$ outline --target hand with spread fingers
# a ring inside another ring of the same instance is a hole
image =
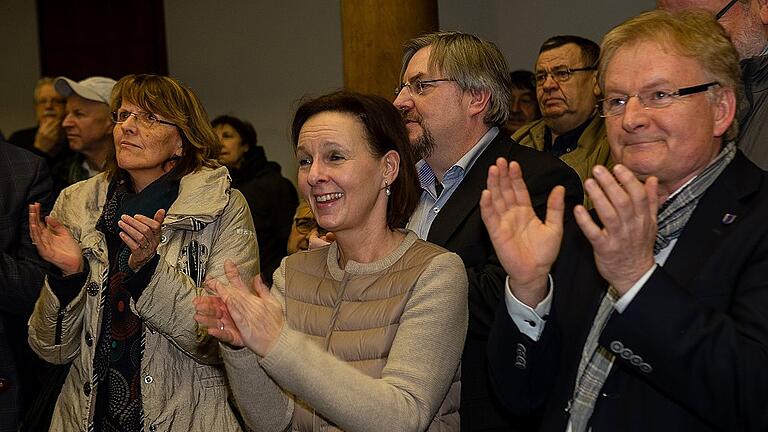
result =
[[[550,269],[557,256],[563,233],[564,199],[565,189],[561,186],[555,187],[548,198],[546,219],[543,223],[534,212],[519,164],[500,158],[490,167],[487,180],[487,189],[482,192],[480,203],[481,215],[500,261],[509,277],[511,290],[517,299],[533,308],[547,296],[547,280]]]
[[[209,334],[233,345],[246,346],[260,356],[266,356],[277,340],[285,321],[281,304],[274,297],[258,275],[252,279],[252,289],[241,279],[238,269],[231,261],[226,261],[224,266],[228,284],[223,283],[215,279],[207,280],[207,287],[217,294],[219,301],[201,298],[196,301],[196,321],[209,329]],[[230,321],[234,325],[228,329]]]
[[[37,202],[29,206],[29,227],[31,240],[41,258],[53,264],[61,270],[64,277],[84,270],[84,262],[80,245],[73,237],[67,228],[52,216],[46,216],[44,222],[41,216],[41,205]]]
[[[657,192],[658,182],[655,177],[649,177],[644,184],[638,180],[632,172],[622,165],[616,165],[613,170],[613,174],[603,166],[596,166],[593,170],[594,177],[585,181],[585,189],[593,203],[596,213],[603,225],[602,229],[597,225],[583,206],[577,206],[574,211],[576,220],[581,229],[592,245],[597,266],[600,273],[620,294],[624,294],[655,264],[653,248],[656,236],[658,201]]]
[[[129,267],[135,272],[139,269],[154,256],[161,239],[161,228],[166,213],[164,209],[159,209],[155,214],[153,218],[138,214],[132,217],[124,214],[118,222],[118,226],[123,230],[119,233],[120,237],[129,248],[131,252],[128,262]]]

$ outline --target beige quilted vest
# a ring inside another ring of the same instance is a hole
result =
[[[325,254],[293,254],[286,262],[286,289],[285,298],[287,322],[291,328],[310,336],[316,343],[335,356],[347,362],[368,376],[380,378],[399,325],[399,321],[413,288],[426,264],[433,258],[446,251],[436,246],[419,240],[390,266],[374,274],[358,275],[345,274],[340,282],[329,276]],[[459,431],[460,367],[447,394],[427,431]],[[340,431],[301,401],[297,400],[291,429],[302,431]]]

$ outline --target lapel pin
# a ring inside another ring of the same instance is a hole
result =
[[[731,224],[736,220],[737,216],[733,214],[727,213],[723,216],[722,220],[722,224],[727,225]]]

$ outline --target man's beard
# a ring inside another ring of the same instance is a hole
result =
[[[412,152],[416,161],[428,158],[434,150],[436,145],[433,137],[421,118],[420,117],[410,116],[407,112],[401,111],[404,122],[409,122],[409,121],[418,123],[422,130],[422,135],[411,143]]]
[[[415,160],[427,159],[433,152],[435,148],[435,142],[433,137],[429,131],[422,126],[422,135],[418,138],[412,144]]]

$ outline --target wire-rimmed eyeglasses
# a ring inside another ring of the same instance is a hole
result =
[[[412,82],[407,82],[403,83],[395,88],[394,93],[395,97],[399,96],[403,88],[407,88],[411,96],[414,96],[414,91],[418,95],[422,95],[427,87],[436,85],[433,83],[444,82],[451,82],[455,79],[441,78],[440,79],[424,80],[420,80],[418,79]]]
[[[177,125],[171,122],[159,118],[156,114],[148,112],[134,112],[126,110],[111,111],[111,118],[114,123],[121,124],[127,121],[133,115],[140,124],[144,127],[150,128],[156,123],[158,123],[176,127]]]
[[[562,67],[557,67],[551,70],[540,70],[535,73],[535,83],[540,86],[546,82],[548,76],[551,76],[556,82],[561,83],[567,82],[571,77],[574,72],[589,71],[593,71],[597,69],[596,66],[592,66],[579,68],[570,68],[566,66],[560,66]]]
[[[707,83],[678,89],[673,91],[671,90],[655,89],[646,91],[631,95],[610,96],[599,100],[597,106],[600,117],[608,117],[621,115],[625,112],[627,104],[632,97],[637,97],[642,106],[646,109],[652,108],[656,109],[668,107],[679,98],[707,91],[714,86],[718,86],[720,82],[715,81]]]

